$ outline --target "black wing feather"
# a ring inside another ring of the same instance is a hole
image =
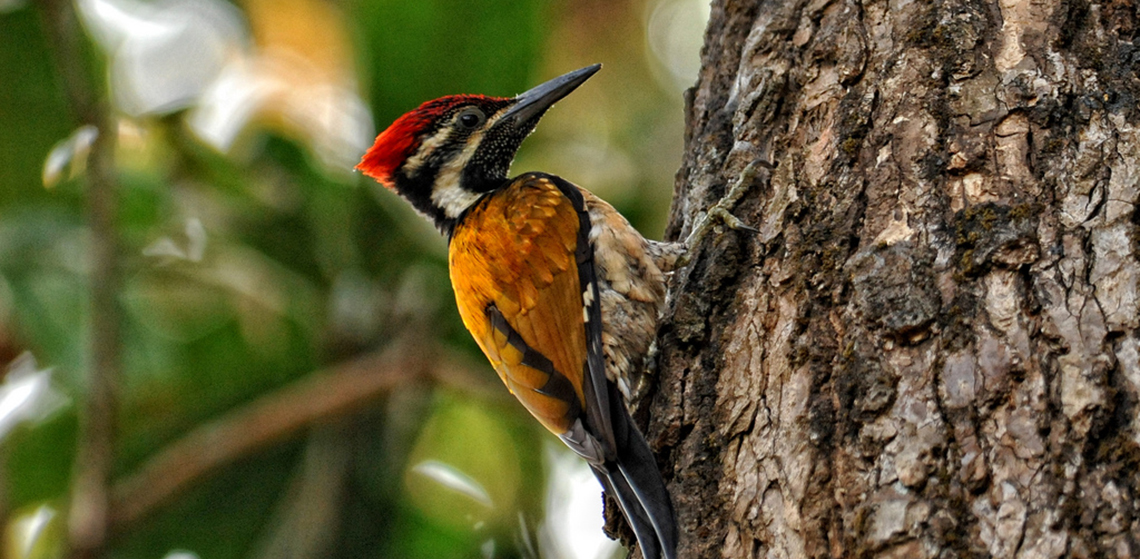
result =
[[[611,392],[605,388],[608,382],[605,372],[605,364],[602,340],[602,318],[598,285],[594,261],[593,247],[589,240],[591,224],[583,196],[576,186],[555,176],[548,176],[571,202],[579,218],[579,225],[576,252],[576,261],[582,295],[589,289],[592,294],[590,304],[585,306],[588,319],[585,324],[587,349],[587,359],[583,390],[586,401],[593,401],[594,406],[587,405],[587,425],[591,428],[592,434],[602,441],[606,460],[616,459],[616,446],[611,414]]]

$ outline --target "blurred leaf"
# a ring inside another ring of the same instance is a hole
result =
[[[35,200],[42,203],[57,197],[44,190],[41,175],[45,159],[54,144],[68,136],[76,125],[61,89],[55,69],[54,53],[48,47],[42,28],[42,20],[35,10],[24,8],[0,16],[0,66],[0,76],[4,76],[4,86],[0,88],[0,145],[5,146],[0,151],[0,208]]]
[[[65,494],[68,489],[75,448],[76,418],[73,410],[68,410],[36,426],[17,429],[7,441],[6,492],[9,506],[16,508],[34,505],[46,501],[64,501]]]
[[[2,556],[14,559],[55,559],[63,556],[65,527],[63,518],[58,511],[46,504],[33,505],[15,513],[8,527],[8,537],[3,539],[8,547]]]
[[[401,114],[432,98],[454,93],[479,93],[508,96],[524,91],[531,85],[539,59],[536,55],[544,44],[548,6],[546,1],[519,2],[514,0],[422,0],[414,2],[396,0],[358,1],[354,7],[364,32],[362,52],[376,123],[381,129]]]
[[[0,441],[19,423],[27,421],[37,421],[45,419],[65,405],[67,401],[52,385],[52,369],[39,369],[34,358],[29,352],[25,352],[9,365],[8,371],[0,385]]]
[[[118,557],[154,558],[160,550],[176,548],[192,552],[203,558],[220,559],[235,559],[246,556],[263,530],[275,503],[280,496],[300,455],[301,441],[294,441],[243,460],[202,483],[162,510],[154,517],[131,529],[116,547]]]
[[[478,482],[460,470],[448,464],[435,460],[427,460],[417,464],[411,468],[411,472],[422,475],[435,481],[445,487],[467,496],[479,503],[489,508],[493,508],[494,504],[484,487]]]
[[[429,518],[448,526],[472,528],[480,523],[498,523],[506,519],[513,521],[516,508],[516,496],[521,480],[521,469],[515,442],[501,423],[473,402],[443,397],[434,415],[428,420],[410,457],[411,469],[405,479],[410,498]]]
[[[86,295],[83,289],[83,274],[86,270],[85,247],[77,216],[57,206],[29,204],[12,208],[0,215],[0,275],[6,282],[15,334],[31,343],[31,348],[43,363],[53,365],[59,372],[58,380],[74,388],[76,371],[81,369],[85,352],[84,329]]]
[[[42,177],[43,185],[47,188],[53,187],[61,180],[75,177],[82,172],[92,144],[98,135],[98,131],[93,125],[83,125],[67,138],[57,143],[49,153],[44,163]]]

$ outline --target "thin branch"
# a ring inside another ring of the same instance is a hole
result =
[[[66,93],[77,116],[83,124],[94,126],[98,132],[87,161],[86,177],[91,267],[90,280],[90,329],[91,359],[87,376],[85,400],[80,404],[80,427],[69,523],[69,542],[74,557],[95,559],[105,555],[108,513],[108,486],[114,450],[114,430],[116,411],[116,384],[121,358],[120,317],[117,296],[119,288],[116,219],[116,180],[113,162],[116,136],[108,110],[98,95],[99,87],[91,83],[81,45],[82,37],[72,2],[65,0],[44,0],[43,7],[48,31],[56,48],[55,55]]]
[[[237,459],[282,440],[313,424],[356,411],[394,388],[418,379],[429,379],[429,368],[439,368],[440,364],[426,361],[408,343],[399,343],[390,349],[351,360],[328,371],[313,373],[275,392],[262,397],[245,406],[200,426],[159,452],[130,477],[115,484],[113,492],[112,525],[115,532],[119,533],[215,470]]]
[[[283,491],[283,496],[277,502],[263,535],[248,556],[257,559],[307,559],[327,556],[342,518],[339,512],[344,503],[349,486],[347,479],[351,472],[352,447],[344,441],[347,422],[341,421],[314,427],[311,431],[300,465]]]

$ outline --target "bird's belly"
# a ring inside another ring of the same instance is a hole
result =
[[[643,374],[645,357],[656,335],[659,313],[666,294],[666,275],[654,260],[650,245],[622,216],[607,203],[587,193],[586,200],[591,220],[591,239],[598,279],[603,327],[602,339],[606,363],[606,376],[617,385],[628,405],[643,389]]]

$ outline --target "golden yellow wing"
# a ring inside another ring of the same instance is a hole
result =
[[[468,213],[455,228],[449,247],[450,274],[462,320],[509,389],[543,425],[559,436],[569,433],[583,413],[588,355],[581,281],[578,265],[580,213],[551,177],[528,173],[487,197]]]

